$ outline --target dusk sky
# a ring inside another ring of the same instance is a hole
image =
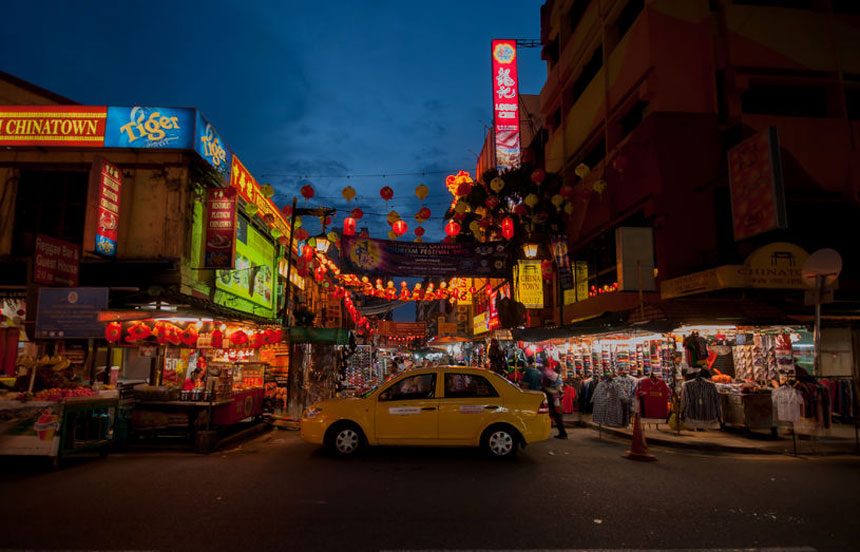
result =
[[[207,115],[227,142],[260,181],[272,183],[278,190],[277,203],[285,203],[298,191],[297,181],[307,177],[318,191],[313,203],[343,207],[341,189],[349,183],[359,192],[351,206],[362,206],[372,236],[386,237],[385,205],[378,195],[379,188],[389,184],[397,192],[389,207],[397,210],[410,225],[409,238],[416,224],[412,216],[420,206],[413,189],[422,181],[432,188],[426,204],[433,212],[425,239],[433,241],[443,238],[441,216],[450,199],[443,185],[444,176],[461,168],[473,172],[487,126],[491,125],[490,41],[494,38],[539,38],[539,0],[349,1],[325,2],[295,1],[265,3],[233,2],[15,2],[0,23],[0,69],[85,104],[112,105],[194,106]],[[538,48],[520,50],[521,93],[538,93],[546,75]],[[358,176],[425,172],[404,176]]]

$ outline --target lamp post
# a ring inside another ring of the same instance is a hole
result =
[[[286,258],[287,260],[287,268],[284,301],[283,325],[287,327],[291,326],[290,302],[291,290],[292,254],[296,216],[300,215],[304,215],[325,217],[333,215],[336,211],[332,208],[297,208],[297,199],[295,196],[292,201],[292,208],[290,220],[290,236],[288,242]],[[330,244],[323,231],[322,237],[317,239],[317,250],[326,253]],[[320,241],[325,242],[324,250],[320,249]]]

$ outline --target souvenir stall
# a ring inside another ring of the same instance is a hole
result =
[[[123,350],[121,381],[144,379],[150,383],[134,384],[132,394],[134,401],[127,438],[132,441],[147,440],[192,442],[201,450],[210,450],[219,430],[225,430],[243,421],[262,417],[265,385],[269,363],[262,360],[262,351],[267,348],[277,348],[283,339],[283,332],[277,327],[267,327],[188,316],[167,315],[160,317],[139,313],[105,312],[101,318],[106,319],[105,336],[111,346]]]
[[[299,419],[305,408],[314,403],[335,397],[342,372],[341,363],[344,359],[343,350],[350,345],[350,330],[330,328],[293,327],[289,329],[290,359],[287,405],[288,415],[294,421]]]

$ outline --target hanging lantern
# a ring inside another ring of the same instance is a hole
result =
[[[380,196],[383,200],[388,201],[393,198],[394,192],[391,187],[387,186],[383,186],[379,192]]]
[[[519,204],[514,207],[513,212],[516,216],[522,217],[528,214],[528,208],[523,204]]]
[[[338,234],[334,231],[330,231],[326,236],[327,237],[329,242],[336,244],[339,242],[339,238]]]
[[[468,195],[471,191],[472,187],[470,182],[463,182],[458,185],[456,191],[456,195],[460,197]]]
[[[445,226],[444,230],[446,235],[450,238],[454,238],[460,233],[461,227],[456,221],[450,220]]]
[[[300,188],[300,192],[302,196],[305,200],[309,200],[314,197],[315,193],[314,189],[311,184],[306,184]]]
[[[542,276],[544,280],[551,280],[553,275],[553,264],[552,260],[548,259],[544,259],[541,263]]]
[[[583,163],[581,163],[575,167],[574,172],[580,179],[584,178],[590,174],[590,168]]]
[[[414,230],[414,234],[418,237],[422,237],[425,233],[425,229],[421,226],[417,226]]]
[[[392,225],[401,218],[398,212],[394,210],[393,210],[388,213],[387,218],[388,225]]]
[[[535,194],[528,194],[524,200],[525,205],[529,207],[534,207],[539,201],[539,197]]]
[[[342,195],[347,202],[351,201],[354,197],[355,197],[356,193],[355,189],[351,186],[347,186],[342,189]]]
[[[258,209],[257,205],[251,203],[247,203],[245,207],[245,211],[247,215],[252,216],[256,215],[258,211]]]
[[[497,176],[497,177],[493,178],[490,183],[490,187],[493,192],[498,193],[504,188],[505,182],[502,178]]]
[[[119,341],[121,336],[122,326],[120,322],[111,322],[106,325],[105,330],[105,339],[110,343],[115,343]]]
[[[285,205],[285,206],[281,208],[281,213],[282,213],[284,217],[289,218],[292,214],[292,206],[290,205]]]
[[[398,236],[393,232],[395,231],[392,230],[388,231],[387,235],[390,240],[396,240]]]
[[[429,189],[426,184],[420,183],[416,188],[415,192],[417,197],[422,201],[426,198],[429,193]]]
[[[500,201],[498,197],[496,196],[488,196],[485,201],[485,206],[489,209],[494,209],[499,205]]]
[[[261,191],[263,195],[267,198],[272,198],[274,195],[275,191],[273,187],[269,184],[263,184],[261,187]]]
[[[623,174],[629,162],[627,155],[619,154],[614,158],[612,162],[612,166],[618,173]]]
[[[302,252],[302,256],[305,260],[309,261],[313,258],[314,254],[315,247],[308,243],[303,246]]]
[[[512,239],[515,233],[515,227],[513,219],[510,217],[505,217],[502,221],[501,225],[501,229],[502,235],[505,239],[510,240]]]
[[[404,235],[408,230],[408,226],[406,222],[402,220],[398,220],[392,224],[392,230],[398,237]]]
[[[309,233],[303,228],[299,228],[295,230],[295,236],[296,240],[301,241],[307,240],[308,236],[309,238]]]
[[[551,201],[551,202],[556,208],[560,208],[563,203],[564,203],[565,199],[564,197],[559,194],[557,194],[552,196]]]
[[[294,226],[297,228],[299,228],[303,226],[303,221],[301,216],[296,216],[294,219]]]
[[[364,214],[362,210],[360,208],[356,207],[350,212],[350,217],[356,220],[356,221],[361,220],[362,217],[363,219]]]
[[[607,187],[607,182],[601,179],[594,182],[592,186],[593,191],[601,195],[603,194]]]
[[[564,184],[559,191],[559,195],[566,199],[571,199],[575,195],[575,191],[574,187],[568,184]]]
[[[573,204],[568,202],[564,205],[563,209],[565,213],[569,215],[573,213],[573,208],[574,208]]]
[[[465,200],[461,199],[462,200],[459,200],[455,206],[455,212],[459,214],[462,214],[466,212],[468,208],[468,205]]]

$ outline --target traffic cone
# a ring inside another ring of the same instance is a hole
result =
[[[632,460],[647,462],[652,462],[657,460],[656,456],[649,453],[641,425],[640,416],[637,412],[634,416],[634,423],[631,447],[622,457]]]

